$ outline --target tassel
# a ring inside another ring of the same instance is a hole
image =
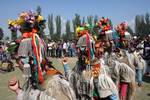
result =
[[[39,83],[43,83],[44,79],[43,81],[42,69],[41,71],[40,60],[40,48],[39,41],[37,41],[38,43],[38,48],[36,44],[36,34],[33,34],[32,38],[32,42],[33,50],[37,60],[38,70],[38,77]]]
[[[86,43],[88,54],[88,58],[90,61],[91,56],[90,58],[90,38],[87,32],[86,34]]]

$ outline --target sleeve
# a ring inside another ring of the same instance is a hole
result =
[[[52,97],[47,95],[45,92],[41,92],[39,98],[39,100],[56,100],[56,99]]]
[[[68,63],[63,63],[64,70],[66,78],[67,76],[67,79],[71,71]]]
[[[119,66],[118,62],[115,62],[115,66],[112,73],[112,79],[117,80],[119,79],[119,67],[117,66]]]
[[[16,100],[23,100],[23,94],[24,94],[22,90],[18,95],[17,94]]]
[[[76,72],[71,72],[69,75],[69,79],[68,77],[70,85],[73,90],[74,90],[76,97],[77,99],[79,96],[79,94],[77,88],[77,77],[75,73]]]

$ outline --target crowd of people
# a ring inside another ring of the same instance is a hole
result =
[[[76,45],[75,41],[60,41],[56,42],[52,41],[48,43],[47,46],[47,56],[50,57],[56,57],[60,58],[64,56],[73,57],[77,56],[76,55]]]
[[[45,22],[42,16],[30,11],[28,12],[22,12],[17,20],[12,21],[8,24],[11,31],[18,30],[22,33],[22,38],[14,50],[18,49],[17,50],[17,58],[18,67],[22,72],[25,79],[24,84],[22,87],[18,80],[14,77],[9,80],[8,84],[9,88],[17,94],[17,100],[136,100],[135,97],[136,88],[142,86],[142,81],[143,73],[149,77],[150,71],[150,36],[148,36],[143,40],[138,37],[133,37],[128,38],[130,34],[127,31],[127,24],[124,22],[120,24],[116,27],[115,31],[112,31],[112,27],[110,19],[102,17],[98,23],[96,24],[94,28],[98,28],[101,34],[98,34],[98,38],[94,38],[93,34],[89,32],[91,32],[91,26],[87,25],[79,26],[76,31],[77,37],[77,41],[60,41],[56,42],[52,41],[46,45],[42,37],[42,30]],[[64,69],[64,74],[55,68],[48,59],[50,57],[55,57],[62,58],[62,62]],[[75,57],[76,55],[77,59],[76,64],[73,68],[69,66],[68,62],[69,57]],[[0,57],[3,58],[4,52],[1,48],[0,51]]]

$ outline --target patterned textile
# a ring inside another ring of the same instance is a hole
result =
[[[114,65],[112,66],[114,66],[112,78],[115,79],[117,79],[117,81],[120,77],[120,81],[123,82],[127,82],[128,83],[134,80],[133,77],[135,78],[134,75],[135,77],[135,73],[127,64],[118,62],[119,61],[115,61]]]
[[[25,38],[27,39],[23,39],[20,44],[18,51],[18,56],[25,57],[32,56],[33,58],[34,53],[33,53],[31,41],[33,39],[29,38]]]
[[[69,84],[70,83],[58,75],[54,75],[48,82],[46,89],[44,92],[45,94],[51,97],[56,99],[57,100],[76,100],[75,97],[75,95],[72,89]],[[50,100],[52,99],[48,99],[46,100]],[[45,100],[47,99],[42,99]]]
[[[80,66],[78,62],[77,61],[76,65],[73,70],[70,74],[69,77],[69,81],[71,86],[75,92],[77,100],[79,99],[79,100],[83,99],[87,99],[90,100],[90,99],[92,96],[92,87],[91,89],[92,85],[90,81],[90,77],[91,78],[89,75],[88,78],[84,78],[88,76],[86,75],[85,74],[89,73],[90,75],[90,72],[87,72],[83,71],[81,67],[83,66]]]
[[[111,95],[115,95],[118,96],[117,88],[116,87],[111,78],[107,75],[110,72],[107,70],[107,66],[102,66],[100,70],[100,76],[99,74],[97,81],[94,77],[90,76],[88,79],[84,77],[83,72],[86,71],[86,70],[83,71],[79,68],[81,67],[78,63],[77,61],[77,63],[73,70],[69,76],[69,81],[71,86],[75,92],[77,100],[79,99],[80,100],[85,99],[90,100],[94,97],[96,96],[101,98],[105,98]],[[88,71],[87,69],[87,72],[88,73],[91,73],[89,72]]]

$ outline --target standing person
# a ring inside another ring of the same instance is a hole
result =
[[[94,52],[95,48],[94,43],[95,43],[88,33],[84,33],[79,39],[77,43],[77,47],[78,61],[77,61],[75,66],[71,72],[69,76],[69,80],[70,84],[74,91],[76,95],[77,100],[104,100],[102,99],[107,100],[118,100],[117,97],[117,89],[115,85],[111,79],[106,73],[101,70],[101,67],[100,60],[95,57]]]
[[[57,42],[56,45],[56,57],[59,57],[59,42]]]
[[[51,55],[52,49],[51,45],[51,41],[47,44],[48,50],[47,54],[49,58]]]
[[[58,45],[59,47],[58,48],[59,58],[63,57],[62,56],[63,50],[63,44],[60,40],[60,43]]]
[[[136,81],[138,82],[138,86],[141,87],[142,83],[143,72],[146,65],[145,61],[144,60],[139,53],[137,56],[137,61],[138,59],[137,64],[137,65],[135,69],[136,69]]]
[[[3,55],[4,51],[3,53],[3,48],[1,44],[0,47],[0,61],[4,60],[3,59]]]
[[[66,41],[64,41],[63,46],[63,55],[66,55],[67,51],[67,45]]]
[[[53,40],[52,51],[52,55],[50,56],[55,57],[56,57],[56,44]]]
[[[69,58],[71,56],[72,57],[70,54],[71,50],[70,52],[71,46],[71,41],[67,41],[66,45],[67,43],[66,54]]]
[[[37,15],[37,13],[29,11],[30,12],[22,12],[19,17],[15,22],[20,22],[21,19],[21,24],[19,23],[15,23],[21,27],[20,32],[21,30],[22,35],[22,39],[19,46],[18,51],[18,61],[20,66],[19,67],[22,71],[25,78],[25,81],[23,86],[21,90],[19,83],[19,82],[16,78],[12,78],[9,82],[8,87],[12,90],[17,93],[17,100],[75,100],[74,98],[74,94],[71,89],[69,84],[63,77],[60,72],[55,69],[52,65],[48,64],[47,58],[46,58],[44,45],[44,40],[41,38],[43,34],[42,33],[44,29],[43,26],[45,25],[45,21],[41,15]],[[47,80],[49,81],[47,85],[45,85],[45,79],[47,77],[46,74],[51,79]],[[9,23],[10,29],[12,29],[14,24],[13,25],[14,21],[10,21]],[[47,74],[49,72],[54,72],[53,74],[51,73]],[[48,86],[46,88],[46,90],[44,86]],[[53,75],[50,77],[49,74]],[[59,47],[60,49],[63,47]],[[47,67],[52,67],[52,70],[51,68]]]
[[[72,56],[75,57],[76,55],[76,48],[74,40],[73,42],[72,40],[71,44]]]
[[[135,94],[134,95],[135,91],[135,73],[127,64],[118,62],[117,60],[108,60],[108,66],[111,66],[112,68],[111,70],[112,74],[111,76],[114,81],[116,84],[116,86],[120,86],[118,88],[120,95],[120,100],[132,100]]]
[[[145,61],[146,61],[146,65],[145,74],[146,75],[150,76],[150,36],[146,37],[146,38],[144,42],[144,53],[143,53]]]

